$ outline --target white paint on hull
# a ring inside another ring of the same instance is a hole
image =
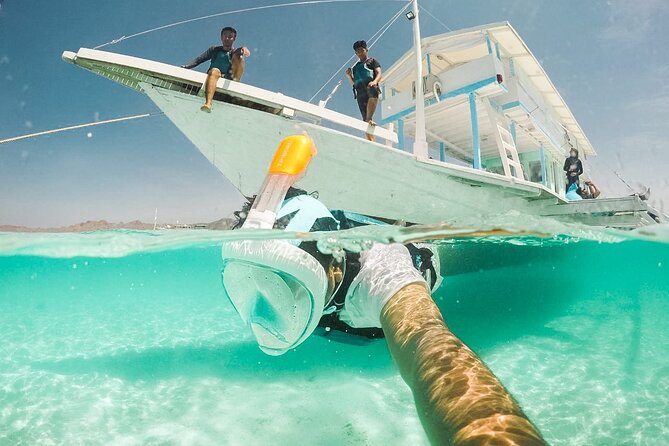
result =
[[[146,93],[166,115],[198,148],[205,157],[243,194],[249,196],[257,193],[275,150],[282,138],[292,134],[306,132],[315,142],[318,152],[304,178],[296,185],[308,191],[318,191],[319,197],[329,208],[346,210],[382,217],[424,223],[439,222],[456,217],[492,214],[514,210],[533,214],[538,213],[518,194],[539,196],[541,189],[532,185],[513,185],[510,181],[507,189],[479,183],[475,185],[465,184],[454,180],[450,171],[437,163],[418,161],[410,154],[314,124],[298,122],[279,116],[217,101],[211,114],[200,112],[201,99],[194,96],[143,85]]]

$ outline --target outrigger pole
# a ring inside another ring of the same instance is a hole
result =
[[[54,129],[28,134],[3,139],[0,139],[0,144],[4,144],[51,134],[85,128],[102,125],[119,122],[155,116],[164,113],[149,113],[105,120],[101,121],[97,121]]]
[[[415,86],[416,90],[415,101],[416,114],[415,119],[415,136],[413,148],[413,153],[419,161],[428,159],[428,146],[426,138],[425,123],[425,111],[423,85],[422,62],[422,52],[420,31],[419,18],[419,12],[417,0],[411,0],[412,4],[412,17],[407,16],[413,21],[414,49],[416,60],[416,77]]]

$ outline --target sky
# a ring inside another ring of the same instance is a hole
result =
[[[669,132],[669,51],[665,38],[669,32],[669,1],[589,0],[523,0],[491,1],[421,0],[420,5],[440,20],[421,15],[423,37],[446,32],[444,24],[453,30],[508,20],[535,54],[573,112],[599,155],[585,161],[591,176],[608,197],[631,193],[615,173],[635,188],[641,183],[651,186],[653,202],[669,213],[669,148],[665,140]],[[243,200],[230,184],[163,115],[150,118],[80,130],[0,145],[0,223],[44,227],[67,225],[86,220],[153,221],[156,207],[160,222],[208,222],[230,215]],[[187,4],[172,0],[93,2],[86,0],[51,2],[32,0],[4,0],[0,2],[0,139],[91,121],[159,111],[147,97],[60,60],[63,51],[96,46],[133,33],[182,20],[244,8],[289,2],[250,0],[191,0]],[[188,62],[217,41],[221,26],[233,25],[238,31],[237,43],[249,47],[253,54],[247,61],[244,82],[306,100],[352,55],[351,42],[371,37],[403,4],[395,0],[303,5],[227,15],[165,29],[107,46],[106,50],[178,65]],[[412,46],[411,24],[401,16],[370,52],[387,68]],[[355,117],[358,112],[349,90],[343,87],[327,106]],[[332,82],[316,99],[323,99],[333,87]]]

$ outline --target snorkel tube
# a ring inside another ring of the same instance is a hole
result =
[[[261,350],[267,354],[275,356],[283,354],[303,342],[315,329],[322,315],[328,289],[328,279],[324,269],[316,258],[291,243],[281,240],[244,240],[222,244],[223,267],[221,272],[224,292],[244,322],[251,330]],[[311,159],[316,153],[313,141],[305,135],[294,135],[286,138],[281,142],[270,165],[266,178],[241,229],[271,229],[275,222],[278,210],[291,186],[304,175]]]
[[[291,135],[282,140],[274,156],[263,184],[250,210],[247,218],[242,227],[244,229],[254,228],[263,229],[271,229],[276,219],[276,214],[290,187],[303,176],[311,160],[317,152],[312,140],[304,135]]]

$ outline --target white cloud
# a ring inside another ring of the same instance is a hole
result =
[[[651,36],[666,24],[669,19],[669,2],[665,0],[609,0],[607,4],[609,11],[609,25],[605,27],[600,36],[604,42],[626,45],[643,43]]]

